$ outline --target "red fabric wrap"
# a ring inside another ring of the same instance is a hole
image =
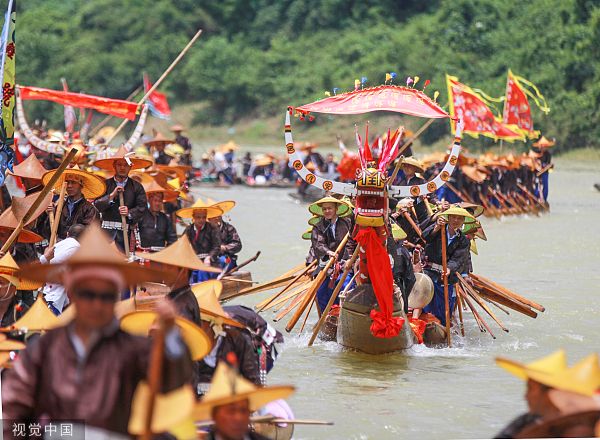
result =
[[[131,120],[135,120],[138,107],[136,103],[124,100],[114,99],[78,93],[59,91],[35,87],[19,86],[20,97],[24,100],[45,100],[55,102],[67,106],[72,106],[78,108],[90,108],[102,113]]]
[[[409,318],[409,322],[412,330],[416,337],[419,344],[421,344],[425,341],[423,339],[423,335],[427,325],[427,322],[417,318]]]
[[[375,337],[386,338],[397,336],[404,323],[404,319],[399,317],[392,317],[393,307],[393,301],[392,297],[393,287],[393,277],[390,264],[389,257],[386,250],[374,228],[365,228],[358,231],[355,237],[356,242],[366,251],[368,272],[379,307],[381,311],[372,310],[370,316],[373,321],[370,328],[371,332]]]

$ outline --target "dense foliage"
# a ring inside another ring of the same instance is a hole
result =
[[[163,87],[173,102],[203,101],[207,103],[195,120],[217,124],[248,116],[259,117],[279,112],[285,106],[323,97],[324,90],[353,88],[354,78],[369,77],[368,86],[383,83],[385,72],[396,71],[400,79],[413,74],[432,81],[428,91],[440,90],[440,102],[446,103],[445,72],[456,75],[464,82],[498,97],[504,93],[507,68],[537,84],[545,94],[553,111],[547,116],[534,109],[535,127],[560,140],[564,148],[599,144],[600,129],[600,7],[595,0],[539,0],[516,2],[497,0],[226,0],[215,2],[192,0],[20,0],[18,15],[18,79],[19,83],[58,88],[60,77],[67,77],[71,89],[114,97],[125,97],[140,84],[143,70],[156,79],[200,26],[206,33]],[[39,113],[51,107],[37,107]]]

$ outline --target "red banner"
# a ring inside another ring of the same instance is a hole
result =
[[[449,114],[423,92],[412,88],[388,85],[358,90],[333,96],[295,108],[302,113],[310,112],[332,114],[359,114],[377,111],[387,111],[427,118],[448,118]]]
[[[166,95],[155,90],[149,95],[148,100],[149,108],[153,116],[163,119],[169,119],[171,112],[170,107],[168,103]],[[145,92],[147,92],[152,88],[152,84],[149,79],[148,75],[145,72],[143,78]]]
[[[495,139],[499,139],[506,140],[511,142],[515,140],[524,140],[524,135],[521,133],[512,129],[497,118],[495,116],[481,96],[469,87],[459,82],[457,78],[447,75],[447,81],[450,111],[451,116],[459,119],[463,122],[464,126],[463,132],[476,138],[481,135]],[[455,123],[451,122],[453,134],[455,130]]]
[[[67,106],[72,106],[78,108],[88,108],[93,109],[101,113],[112,115],[121,118],[125,118],[131,120],[135,120],[138,107],[136,103],[117,99],[112,99],[96,96],[70,92],[64,92],[36,87],[19,86],[20,97],[24,100],[45,100],[55,102]]]
[[[527,97],[518,80],[509,69],[506,90],[506,97],[504,105],[503,118],[503,123],[515,125],[531,138],[536,138],[540,135],[534,131],[530,107]]]

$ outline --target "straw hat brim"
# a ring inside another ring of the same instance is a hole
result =
[[[208,354],[212,348],[212,342],[203,330],[198,326],[192,322],[182,317],[175,317],[175,325],[179,328],[182,337],[189,349],[192,360],[200,360]],[[144,336],[148,335],[158,315],[154,312],[150,311],[136,311],[124,315],[121,319],[120,325],[123,330],[134,335]]]
[[[199,295],[206,290],[211,290],[218,300],[223,292],[223,283],[219,280],[213,279],[211,280],[207,280],[200,283],[193,284],[190,286],[192,291],[195,295]]]
[[[152,253],[141,252],[143,253],[136,253],[139,258],[155,263],[163,264],[190,270],[197,270],[207,272],[220,274],[222,271],[220,268],[209,266],[205,264],[196,257],[195,261],[184,258],[178,261],[173,261],[170,259],[166,258],[160,253],[164,251],[164,249],[158,252]],[[161,283],[170,283],[167,279],[163,281],[159,279],[147,280]],[[167,273],[163,271],[157,271],[159,273],[163,273],[166,277]]]
[[[322,218],[321,216],[313,215],[308,221],[308,223],[309,225],[314,227],[315,226],[320,222]]]
[[[22,243],[37,243],[43,241],[43,237],[34,232],[27,229],[22,229],[19,234],[17,238],[17,242]],[[11,232],[16,228],[0,226],[0,230],[3,230]]]
[[[100,177],[82,170],[68,169],[63,172],[54,186],[54,189],[60,191],[61,187],[68,176],[73,176],[82,177],[83,181],[82,195],[87,199],[95,199],[101,196],[105,193],[106,187],[105,181]],[[56,172],[56,170],[52,170],[45,173],[42,177],[42,181],[44,185],[47,185],[51,178]]]
[[[452,207],[447,210],[440,213],[443,216],[447,219],[449,215],[454,215],[461,216],[465,218],[465,220],[469,219],[474,221],[475,217],[465,209],[456,207]]]
[[[122,157],[112,157],[110,158],[100,159],[94,162],[93,165],[98,168],[108,171],[114,172],[113,164],[116,160],[123,159]],[[153,165],[153,162],[151,160],[135,157],[131,157],[129,158],[132,164],[131,170],[145,169]]]
[[[302,235],[301,238],[304,240],[311,240],[312,236],[312,228],[308,228]]]
[[[481,205],[465,202],[461,202],[457,204],[460,208],[461,208],[465,209],[470,212],[470,210],[473,210],[473,216],[476,218],[480,216],[484,213],[484,207]]]
[[[595,383],[599,381],[589,378],[585,380],[574,380],[568,377],[568,372],[563,372],[547,373],[528,369],[526,371],[527,377],[548,387],[571,392],[581,394],[585,396],[593,396],[600,384]]]
[[[195,399],[195,395],[190,385],[183,386],[167,393],[159,393],[154,396],[154,408],[151,426],[152,433],[167,432],[184,421],[189,418],[194,407]],[[144,434],[148,402],[151,398],[150,389],[146,381],[142,381],[138,385],[134,393],[128,427],[129,434],[137,436]]]
[[[334,197],[328,196],[317,201],[309,205],[308,209],[311,214],[319,216],[319,217],[323,217],[323,211],[321,205],[325,203],[334,203],[338,205],[337,211],[337,216],[342,216],[346,214],[350,211],[350,207],[346,203],[341,200],[335,199]]]
[[[171,190],[167,189],[155,189],[157,190],[146,191],[146,195],[149,196],[150,194],[157,193],[162,193],[163,195],[163,202],[172,202],[176,201],[180,194],[176,191]]]
[[[225,311],[221,307],[218,301],[218,296],[213,291],[213,284],[206,282],[191,285],[191,289],[195,296],[199,306],[201,314],[201,318],[210,321],[216,321],[231,326],[241,328],[245,328],[245,326],[237,321],[229,317]],[[212,300],[204,298],[212,294]],[[208,315],[209,319],[205,319]]]
[[[214,399],[206,399],[202,400],[195,406],[193,414],[194,420],[198,421],[203,420],[207,420],[211,418],[211,413],[213,408],[236,402],[247,400],[249,401],[249,406],[251,411],[256,411],[272,401],[289,397],[296,389],[292,386],[271,386],[256,389],[248,392],[223,397]]]
[[[211,206],[221,210],[223,215],[230,211],[235,207],[236,203],[235,201],[227,200],[228,201],[223,201],[215,203]]]
[[[60,264],[43,264],[35,263],[22,266],[20,270],[16,272],[17,276],[27,281],[49,283],[63,284],[63,278],[66,271],[86,267],[107,267],[115,269],[119,271],[123,277],[127,285],[133,285],[143,281],[161,282],[166,279],[170,282],[174,282],[177,275],[149,268],[144,267],[136,263],[129,263],[125,261],[121,263],[97,261],[98,262],[67,262]]]
[[[524,380],[528,380],[527,371],[527,366],[523,363],[508,359],[507,358],[497,357],[495,360],[496,364],[505,370],[509,373],[518,378]]]
[[[212,206],[202,207],[195,207],[191,207],[183,208],[176,211],[176,215],[181,218],[186,219],[192,219],[194,211],[201,210],[207,210],[207,218],[212,218],[217,217],[223,215],[223,211],[220,209]]]
[[[418,160],[411,157],[409,157],[404,159],[402,163],[401,168],[403,168],[407,165],[413,166],[414,167],[419,171],[422,173],[426,170],[423,164],[419,161]]]

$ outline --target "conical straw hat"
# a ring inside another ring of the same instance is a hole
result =
[[[184,341],[188,347],[191,356],[193,360],[200,360],[209,353],[212,348],[212,343],[204,331],[198,326],[192,322],[182,317],[175,317],[175,324],[178,328]],[[123,330],[129,333],[142,336],[148,336],[158,316],[157,313],[150,311],[136,311],[124,315],[121,319],[120,325]]]
[[[170,144],[175,142],[175,140],[166,138],[161,132],[157,132],[155,136],[151,139],[148,141],[144,142],[144,145],[149,146],[155,145],[158,144],[165,145]]]
[[[225,214],[235,207],[236,203],[235,201],[229,200],[217,202],[211,198],[207,198],[206,203],[211,205],[212,207],[220,209],[222,212],[221,216]],[[208,218],[213,218],[209,216]]]
[[[183,234],[179,239],[159,252],[151,253],[139,253],[138,256],[145,260],[177,267],[215,273],[221,273],[221,269],[206,265],[197,256],[186,234]]]
[[[230,367],[224,362],[220,362],[217,367],[212,379],[210,388],[201,401],[195,405],[193,416],[196,421],[210,419],[212,410],[215,407],[224,405],[240,401],[249,400],[250,411],[255,411],[261,408],[271,401],[279,399],[284,399],[289,396],[294,392],[294,386],[280,386],[258,387],[239,375]]]
[[[35,193],[23,198],[13,197],[11,206],[0,215],[0,230],[13,232],[19,224],[19,220],[24,216],[39,194]],[[18,235],[17,241],[23,243],[34,243],[42,241],[43,237],[30,230],[23,228]],[[39,206],[35,211],[26,226],[34,221],[44,212],[51,202],[52,195],[48,194],[42,201]]]
[[[170,431],[175,427],[186,421],[191,416],[194,406],[196,400],[194,391],[190,385],[185,385],[167,393],[160,393],[154,396],[154,408],[151,425],[151,432],[156,433],[160,433]],[[135,436],[139,436],[144,433],[148,403],[150,396],[150,389],[146,381],[142,381],[138,385],[134,393],[132,404],[131,413],[128,425],[128,433]]]
[[[16,329],[27,329],[27,331],[40,332],[49,330],[61,326],[61,323],[56,315],[49,309],[47,304],[43,298],[43,295],[38,295],[37,299],[28,311],[19,319],[7,328]]]
[[[185,208],[180,209],[176,211],[177,216],[181,218],[188,219],[193,218],[194,211],[199,210],[207,210],[207,218],[211,218],[220,216],[224,213],[220,208],[214,207],[212,204],[208,203],[201,199],[198,199],[192,206]]]
[[[8,173],[14,176],[36,180],[41,180],[42,176],[47,171],[46,169],[33,153],[20,163],[14,166],[12,173],[9,169]]]
[[[333,203],[338,205],[337,214],[339,216],[346,214],[351,208],[343,201],[330,196],[327,196],[323,198],[311,204],[310,204],[308,209],[311,214],[319,216],[323,216],[322,204],[327,203]]]
[[[411,156],[409,157],[408,157],[403,160],[401,168],[407,165],[409,165],[415,167],[419,171],[422,173],[425,171],[425,167],[422,162]]]
[[[533,146],[539,148],[549,148],[555,145],[555,141],[547,139],[545,136],[542,136],[537,142],[533,143]]]
[[[7,280],[17,288],[17,290],[36,290],[42,287],[44,283],[39,283],[21,279],[15,276],[16,272],[19,270],[19,266],[17,264],[14,260],[10,253],[7,252],[0,260],[0,276],[4,277]]]
[[[588,396],[593,396],[600,387],[600,367],[597,353],[593,353],[580,361],[570,368],[562,370],[558,369],[541,372],[543,371],[527,369],[526,372],[528,378],[535,381],[552,388]]]
[[[474,217],[478,217],[482,215],[484,211],[484,207],[481,205],[476,204],[467,202],[460,202],[455,205],[470,212],[471,212]]]
[[[63,277],[66,272],[79,267],[108,267],[116,269],[121,273],[127,285],[134,285],[141,282],[148,281],[160,282],[166,278],[171,282],[176,278],[176,274],[165,273],[144,267],[137,263],[129,263],[122,254],[112,247],[106,235],[97,224],[91,223],[81,236],[79,249],[67,260],[59,264],[42,264],[36,263],[23,266],[17,275],[28,280],[64,284]]]
[[[114,171],[113,164],[116,160],[123,159],[128,160],[131,164],[131,169],[133,170],[146,168],[152,166],[152,161],[147,159],[140,158],[135,156],[135,153],[129,152],[122,146],[121,146],[114,155],[108,158],[96,160],[93,165],[99,168],[109,171]]]
[[[163,202],[172,202],[178,198],[179,192],[164,188],[160,185],[153,179],[148,183],[144,183],[143,186],[147,196],[153,193],[163,193]]]
[[[200,283],[190,286],[196,298],[199,305],[202,319],[207,318],[206,320],[217,322],[219,324],[224,324],[241,328],[245,328],[245,326],[237,321],[230,318],[221,306],[215,291],[215,284],[208,281]]]
[[[82,192],[83,196],[87,199],[95,199],[103,195],[106,189],[106,185],[104,179],[96,175],[89,173],[78,168],[72,168],[64,171],[57,181],[53,188],[57,191],[61,191],[60,190],[67,177],[75,178],[81,181],[83,185]],[[46,186],[57,170],[52,170],[45,173],[42,178],[42,183]]]
[[[447,219],[449,215],[455,215],[464,217],[466,222],[467,219],[475,221],[475,217],[469,212],[465,209],[457,206],[451,206],[449,209],[440,213],[443,216]]]
[[[181,124],[176,124],[171,127],[170,126],[170,131],[175,132],[179,131],[183,131],[187,129]]]
[[[541,358],[527,364],[500,357],[495,358],[496,364],[515,376],[523,380],[528,379],[527,371],[553,372],[558,371],[562,371],[567,369],[567,362],[565,350],[561,349],[560,350]]]

